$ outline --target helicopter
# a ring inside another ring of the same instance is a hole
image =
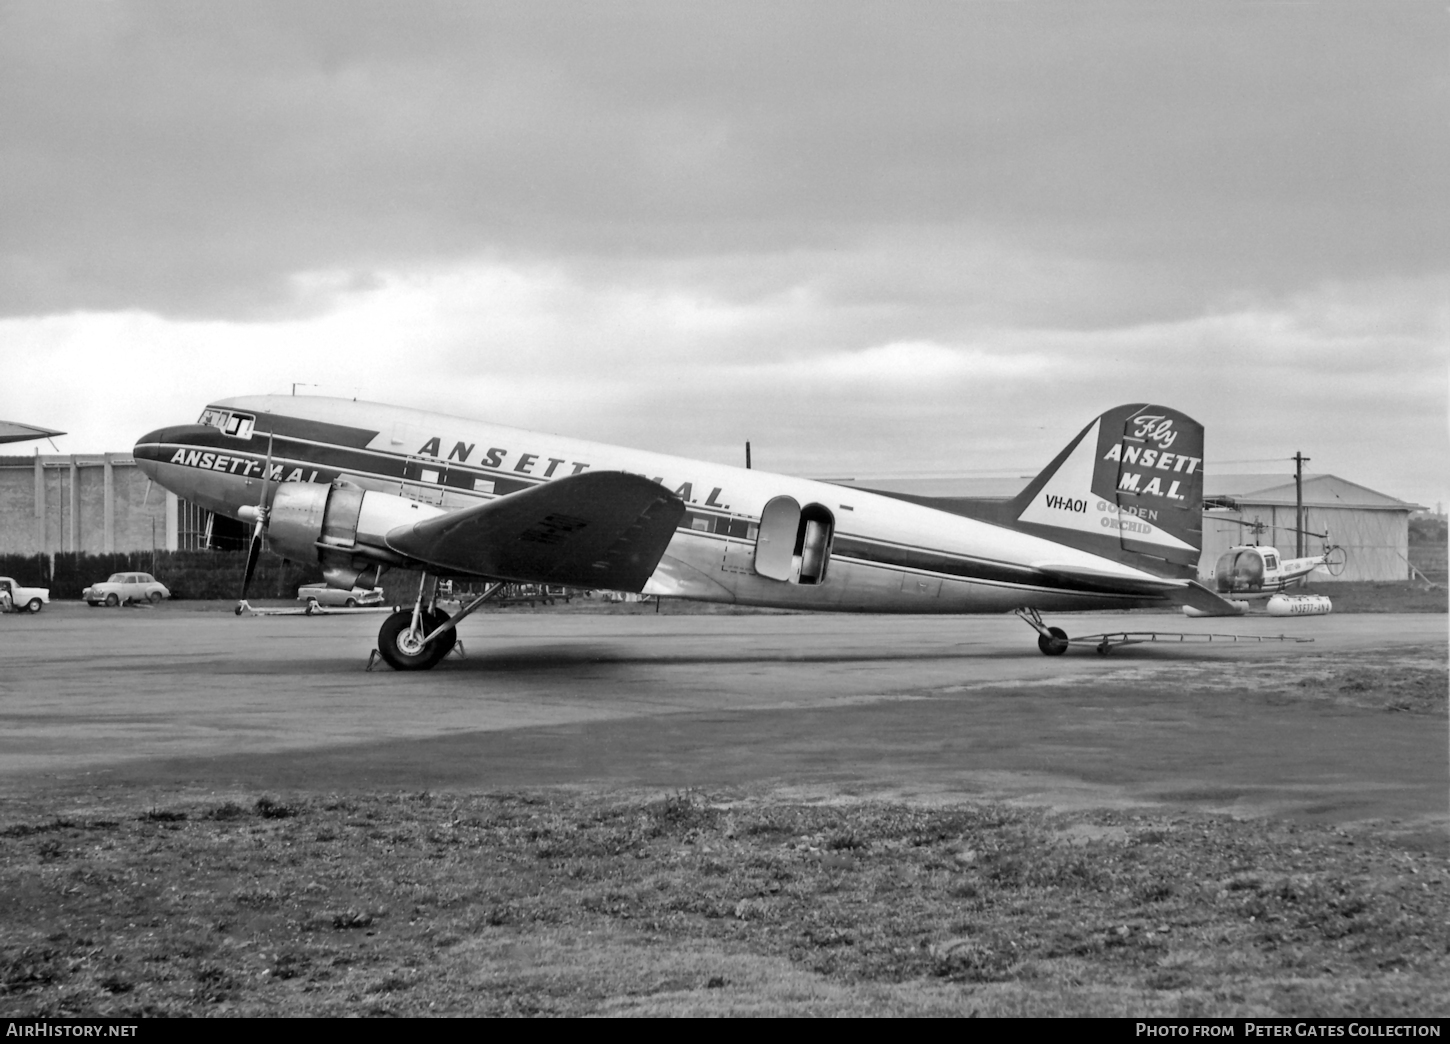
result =
[[[1221,594],[1240,600],[1267,598],[1291,588],[1305,585],[1311,573],[1322,567],[1331,577],[1342,575],[1348,556],[1343,547],[1329,543],[1329,534],[1267,524],[1256,518],[1251,522],[1214,515],[1217,520],[1233,522],[1251,531],[1254,544],[1239,544],[1228,549],[1216,561],[1213,575],[1214,589]],[[1257,540],[1264,531],[1285,531],[1297,533],[1324,541],[1322,552],[1318,555],[1286,559],[1275,546],[1261,546]]]

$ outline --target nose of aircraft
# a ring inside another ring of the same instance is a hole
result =
[[[156,478],[156,464],[163,459],[163,446],[181,441],[178,436],[184,429],[180,426],[172,426],[157,429],[147,433],[138,440],[133,449],[133,456],[143,473],[150,478]]]

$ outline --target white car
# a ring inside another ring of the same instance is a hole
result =
[[[296,600],[305,603],[316,602],[319,606],[353,608],[361,606],[375,606],[384,604],[384,590],[379,587],[369,590],[358,588],[347,590],[332,588],[325,584],[312,584],[299,587]]]
[[[94,584],[83,591],[83,598],[92,608],[101,604],[116,606],[128,601],[156,603],[170,597],[170,591],[149,573],[127,572],[112,574],[105,582]]]
[[[49,602],[49,589],[22,587],[10,577],[0,577],[0,590],[8,594],[11,611],[27,611],[31,613],[39,613],[44,605]],[[7,601],[0,597],[0,607]]]

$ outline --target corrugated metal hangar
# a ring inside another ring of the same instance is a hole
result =
[[[1327,543],[1344,548],[1348,559],[1339,580],[1406,580],[1409,571],[1408,524],[1411,512],[1423,509],[1331,474],[1306,475],[1303,480],[1304,531],[1327,534]],[[1206,576],[1221,553],[1236,544],[1257,543],[1278,548],[1282,556],[1292,558],[1296,551],[1296,492],[1294,475],[1217,475],[1205,473],[1205,502],[1208,509],[1204,521],[1200,573]],[[1321,553],[1326,540],[1305,535],[1302,549],[1305,555]],[[1255,537],[1253,522],[1268,527]],[[1315,576],[1314,581],[1330,578]]]

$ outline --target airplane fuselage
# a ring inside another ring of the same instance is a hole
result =
[[[1011,528],[846,486],[553,435],[394,406],[315,397],[250,396],[221,400],[208,408],[205,423],[162,429],[143,438],[135,448],[139,466],[165,488],[212,511],[236,518],[280,483],[329,484],[340,478],[359,488],[408,499],[430,514],[458,511],[568,476],[605,471],[642,475],[670,491],[685,504],[685,512],[643,593],[745,605],[860,612],[957,613],[1009,611],[1025,605],[1048,611],[1162,605],[1162,598],[1110,589],[1115,578],[1126,588],[1153,576],[1137,568]],[[1064,567],[1108,581],[1084,583],[1062,574]]]

